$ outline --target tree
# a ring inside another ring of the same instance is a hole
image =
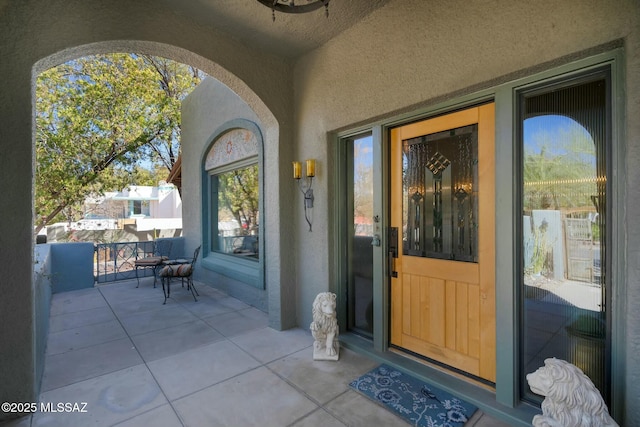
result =
[[[152,166],[161,165],[169,172],[179,153],[180,119],[180,102],[200,81],[204,75],[194,68],[161,58],[131,54],[111,54],[81,58],[47,70],[38,77],[36,84],[36,193],[35,207],[37,231],[49,223],[65,219],[71,220],[79,215],[78,206],[87,195],[123,188],[130,184],[139,184],[133,179],[140,174],[140,164],[144,161]]]
[[[259,202],[259,170],[257,165],[252,165],[245,168],[237,169],[221,174],[217,175],[218,181],[218,194],[220,206],[223,211],[220,220],[225,220],[224,213],[230,214],[246,231],[246,235],[258,228]]]
[[[525,195],[525,210],[551,208],[555,209],[566,208],[592,207],[591,196],[597,194],[596,173],[596,159],[595,144],[589,134],[575,126],[563,127],[552,130],[542,130],[532,135],[531,140],[525,143],[523,176],[526,188]]]
[[[354,160],[353,183],[353,211],[356,235],[372,235],[373,231],[371,226],[373,219],[373,176],[372,139],[370,136],[365,138],[355,139],[353,143],[353,156]]]

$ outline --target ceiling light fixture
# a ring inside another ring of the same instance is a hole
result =
[[[330,0],[306,0],[306,3],[296,5],[294,0],[257,0],[262,4],[271,8],[274,22],[275,20],[275,11],[279,12],[297,14],[311,12],[316,10],[324,6],[325,8],[325,14],[328,18],[329,12],[329,4]]]

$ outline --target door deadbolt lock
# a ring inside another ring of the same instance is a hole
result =
[[[375,234],[372,239],[371,244],[373,246],[381,246],[380,234]]]

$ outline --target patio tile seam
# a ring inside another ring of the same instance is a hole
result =
[[[96,327],[99,325],[106,323],[112,322],[116,319],[108,319],[110,320],[98,321],[94,323],[86,324],[82,324],[78,326],[69,327],[69,328],[52,331],[49,332],[49,335],[54,334],[67,333],[74,330],[83,328]]]
[[[155,309],[151,307],[139,309],[134,312],[130,313],[123,313],[123,317],[149,311],[155,311],[167,307],[161,304],[163,296],[157,297],[152,296],[150,297],[145,297],[133,298],[117,303],[119,304],[114,304],[114,312],[120,311],[120,307],[125,306],[132,302],[145,302],[154,300],[155,301],[160,301]]]
[[[109,320],[96,322],[96,323],[83,324],[83,325],[71,327],[71,328],[55,330],[54,331],[50,331],[49,334],[55,334],[67,332],[71,331],[75,329],[79,329],[79,328],[95,326],[110,322],[116,319],[111,319]]]
[[[132,338],[133,337],[138,337],[147,334],[152,333],[156,333],[165,329],[167,329],[167,326],[163,326],[156,329],[144,330],[143,332],[135,333],[130,333],[125,329],[125,333],[126,331],[128,337]],[[171,324],[170,328],[171,327],[184,325],[202,319],[188,319],[190,320],[182,321],[176,321],[176,323]]]
[[[121,318],[126,318],[146,313],[159,311],[165,309],[172,308],[162,304],[162,298],[159,298],[160,301],[157,308],[146,308],[140,309],[134,312],[127,313],[127,312],[122,313],[118,313],[119,310],[116,308],[115,310],[111,305],[110,307],[116,317]],[[135,300],[129,300],[132,301],[147,301],[146,297],[145,299]],[[151,300],[152,298],[147,299]],[[159,299],[153,298],[157,300]]]
[[[55,353],[49,353],[47,349],[45,352],[45,357],[62,355],[70,352],[87,349],[101,345],[116,341],[126,339],[124,338],[129,338],[134,346],[135,346],[130,336],[126,335],[127,336],[121,336],[116,338],[110,339],[89,345],[78,347]]]
[[[166,401],[170,406],[172,410],[178,418],[183,427],[184,427],[184,423],[178,412],[176,410],[172,402],[167,395],[156,377],[148,365],[148,362],[144,358],[133,340],[131,336],[122,323],[121,319],[117,316],[108,300],[104,296],[102,293],[101,294],[112,311],[118,322],[121,326],[136,352],[139,356],[143,363],[142,363],[149,374],[164,397]]]
[[[58,313],[59,314],[52,314],[51,313],[50,318],[54,318],[56,317],[72,315],[92,310],[100,309],[106,307],[88,307],[90,308],[86,308],[75,311]]]
[[[335,396],[331,399],[323,404],[319,405],[320,409],[322,410],[346,426],[348,426],[349,422],[341,417],[336,413],[332,411],[328,408],[328,405],[332,402],[340,398],[346,394],[351,390],[347,389]]]
[[[163,403],[153,407],[149,409],[125,419],[120,420],[115,424],[112,425],[112,427],[116,427],[126,422],[143,415],[160,408],[165,405],[170,404],[169,400],[167,403]],[[184,424],[180,418],[178,417],[183,427],[185,427]],[[173,410],[173,406],[171,406],[172,408]]]
[[[144,330],[143,332],[135,333],[130,333],[122,322],[123,320],[118,317],[118,321],[121,325],[129,337],[136,336],[152,332],[157,332],[167,328],[167,326],[154,327],[154,329]],[[187,323],[191,322],[195,320],[199,320],[195,315],[193,319],[175,319],[175,323],[171,323],[171,327],[176,326],[183,325]],[[138,315],[138,313],[131,316],[125,316],[122,318],[132,317]],[[146,311],[139,314],[150,313]],[[189,312],[192,316],[194,315]]]
[[[317,406],[307,413],[297,418],[297,419],[290,423],[285,426],[286,427],[291,427],[298,423],[299,422],[315,413],[315,412],[319,410],[323,410],[324,409],[320,406],[316,404],[316,405]]]
[[[299,418],[292,423],[291,423],[284,427],[292,427],[306,418],[310,417],[311,416],[317,412],[321,411],[323,412],[345,426],[349,426],[349,424],[344,420],[339,417],[335,414],[331,412],[326,408],[322,406],[319,406],[319,407],[315,409],[309,413]]]
[[[172,410],[180,422],[183,427],[186,427],[183,420],[179,413],[174,406],[172,400],[168,396],[151,369],[149,368],[148,364],[145,360],[144,363],[145,367],[155,382],[158,388],[161,392],[164,397]],[[156,409],[163,405],[159,405],[159,406],[152,409]],[[139,414],[135,416],[143,415]],[[134,416],[130,418],[135,418]],[[150,411],[145,411],[148,412]]]
[[[269,361],[264,362],[258,359],[248,351],[240,346],[236,343],[228,338],[223,336],[222,340],[214,341],[217,342],[227,341],[231,344],[257,362],[256,366],[248,369],[209,385],[193,391],[179,397],[175,398],[172,402],[185,398],[202,391],[256,370],[262,367],[266,368],[270,372],[274,374],[303,395],[319,407],[321,407],[319,403],[302,390],[297,387],[285,378],[274,371],[267,365],[289,356],[304,349],[299,349],[287,354]],[[249,333],[256,330],[251,330],[244,333]],[[174,355],[166,357],[176,357]],[[148,365],[146,361],[144,365]]]
[[[276,371],[265,365],[266,368],[279,378],[288,384],[315,404],[320,408],[327,409],[324,407],[331,402],[344,394],[350,390],[347,389],[341,392],[324,403],[319,401],[310,395],[301,388],[284,376],[280,374]],[[281,359],[277,359],[268,363],[270,364]],[[286,355],[282,358],[287,357]],[[309,415],[308,413],[305,417]],[[300,419],[305,418],[301,417]]]
[[[118,322],[123,329],[128,339],[130,340],[131,344],[142,361],[142,363],[145,367],[151,377],[154,381],[164,397],[178,417],[180,421],[184,427],[184,423],[173,406],[170,399],[166,394],[164,390],[148,365],[148,362],[146,361],[129,333],[122,323],[121,319],[119,318],[113,310],[113,308],[103,295],[102,295],[110,309],[111,309]]]
[[[199,319],[203,321],[212,327],[215,327],[206,320],[214,318],[219,315],[223,315],[233,313],[237,311],[233,309],[230,309],[230,311],[222,312],[218,314],[211,316],[212,315],[199,314],[193,311],[192,311],[185,307],[186,311],[187,310]]]
[[[148,369],[148,368],[142,359],[142,363],[138,363],[133,365],[128,366],[120,367],[114,370],[107,371],[96,375],[94,374],[75,379],[70,383],[59,386],[49,389],[40,389],[40,396],[45,393],[49,393],[63,388],[67,387],[89,380],[102,377],[103,376],[113,374],[113,373],[143,365]]]
[[[219,338],[211,341],[208,341],[193,347],[189,347],[188,349],[172,354],[168,354],[164,356],[152,360],[148,360],[143,357],[143,360],[145,364],[153,363],[161,361],[168,358],[174,357],[179,354],[181,354],[188,351],[197,350],[201,349],[210,345],[223,342],[225,340],[224,336]],[[141,334],[136,337],[142,336]]]
[[[239,332],[231,332],[233,333],[226,332],[217,328],[214,324],[210,323],[213,318],[224,315],[236,312],[240,310],[234,310],[231,312],[221,313],[217,315],[212,316],[208,316],[209,321],[205,318],[199,318],[204,322],[219,333],[226,339],[233,342],[231,338],[237,338],[245,334],[254,332],[257,330],[268,328],[268,326],[260,325],[250,329],[243,330]]]
[[[176,397],[172,400],[168,399],[175,411],[173,404],[175,402],[192,396],[203,391],[239,377],[259,369],[264,365],[258,365],[238,373],[226,378],[220,380],[214,383],[189,392],[183,395]],[[165,396],[164,390],[162,390]]]
[[[123,329],[126,336],[130,341],[137,354],[138,354],[142,361],[146,363],[145,361],[132,338],[132,335],[128,332],[119,316],[116,314],[108,300],[101,294],[105,300],[109,308],[110,308],[116,319],[121,328]]]
[[[262,364],[266,367],[267,364],[270,364],[304,350],[310,348],[313,344],[300,348],[295,349],[290,352],[272,359],[264,361],[258,359],[252,354],[247,350],[243,348],[233,340],[238,338],[245,334],[252,333],[258,330],[263,329],[269,329],[269,326],[266,326],[244,331],[241,333],[229,336],[224,338],[227,339],[241,350],[243,351],[258,361],[258,363]]]
[[[91,310],[93,310],[98,309],[106,307],[102,305],[98,306],[89,306],[85,308],[78,309],[74,309],[70,311],[60,311],[58,310],[60,309],[55,309],[52,311],[58,311],[60,312],[54,312],[50,314],[50,317],[54,317],[68,315],[72,315],[85,312]]]

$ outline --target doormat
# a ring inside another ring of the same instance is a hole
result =
[[[421,427],[462,427],[478,408],[446,392],[388,366],[383,364],[348,384],[353,388],[373,400],[381,403],[413,425]]]

